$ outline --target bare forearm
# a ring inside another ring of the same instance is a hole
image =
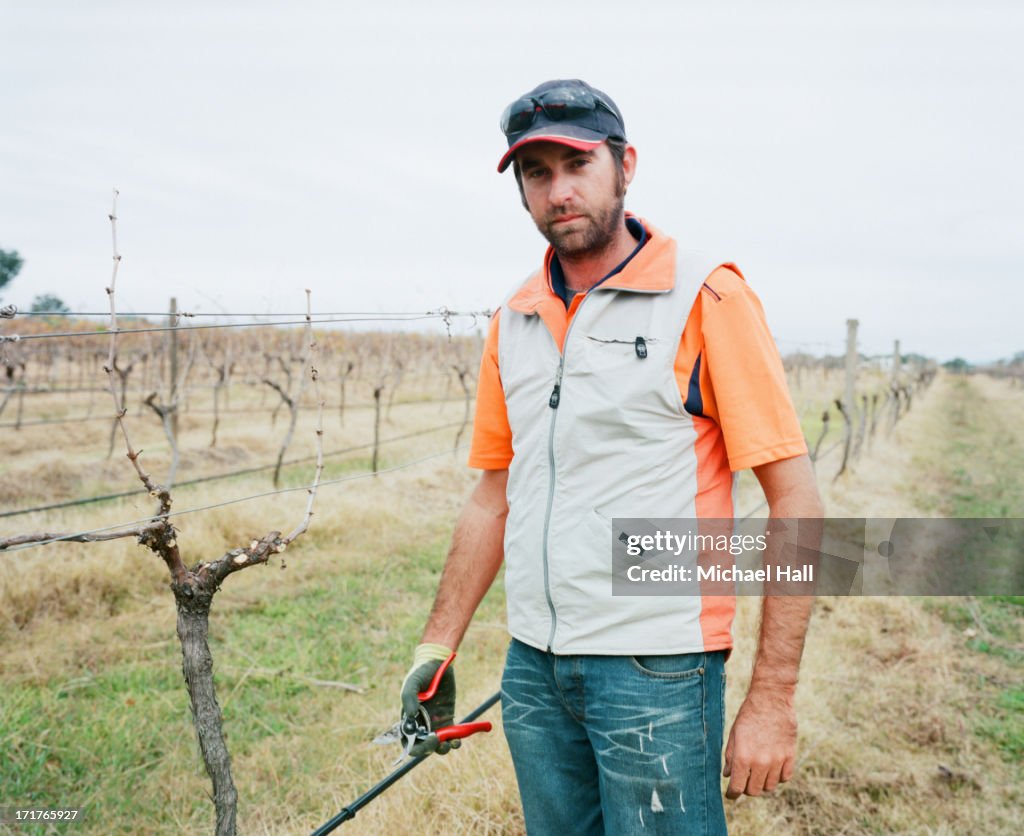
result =
[[[761,692],[787,701],[792,699],[796,687],[803,648],[813,602],[813,596],[767,596],[763,601],[761,628],[750,688],[751,692]]]
[[[507,507],[505,500],[506,471],[489,471],[484,474],[459,517],[432,610],[421,641],[443,645],[454,650],[458,647],[477,607],[491,585],[503,559],[503,543]]]
[[[773,791],[778,783],[790,780],[795,767],[797,727],[794,697],[800,661],[813,600],[811,596],[765,595],[762,611],[762,623],[750,688],[734,722],[726,748],[723,774],[731,779],[725,795],[732,800],[744,794],[755,796]],[[809,458],[805,455],[760,466],[754,469],[768,499],[771,520],[809,520],[822,517],[822,508]],[[786,557],[793,538],[771,537],[764,561],[777,564]],[[798,554],[805,548],[818,549],[804,537],[808,531],[813,536],[817,526],[779,525],[776,530],[797,532]]]
[[[796,687],[803,648],[813,604],[813,596],[805,595],[766,594],[762,607],[761,627],[750,690],[774,695],[785,700],[791,700]],[[791,461],[778,463],[782,466],[762,480],[769,498],[771,520],[786,520],[781,537],[770,537],[765,559],[768,564],[800,566],[795,556],[816,554],[820,544],[820,529],[818,525],[823,510],[809,465],[804,456]],[[785,584],[779,584],[777,588],[784,589]]]

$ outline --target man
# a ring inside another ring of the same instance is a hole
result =
[[[733,597],[612,596],[611,517],[733,518],[733,471],[754,468],[775,519],[821,516],[820,500],[778,356],[759,302],[735,267],[680,254],[673,239],[623,209],[625,192],[636,174],[637,152],[626,140],[622,114],[609,96],[576,79],[543,83],[508,106],[501,122],[509,144],[498,171],[512,163],[524,206],[550,245],[541,269],[513,292],[493,318],[482,361],[470,465],[485,471],[459,518],[431,616],[403,687],[403,712],[414,714],[418,696],[459,642],[504,558],[510,644],[502,686],[503,718],[530,834],[631,833],[725,833],[720,776],[724,715],[724,663],[732,644]],[[796,731],[793,697],[811,602],[806,598],[766,598],[752,682],[730,734],[725,756],[728,798],[770,792],[793,773]],[[453,722],[455,677],[449,666],[435,697],[424,704],[435,727]]]

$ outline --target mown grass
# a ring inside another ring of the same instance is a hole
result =
[[[1021,518],[1024,514],[1024,436],[1019,423],[1020,399],[1005,399],[1005,391],[983,378],[954,377],[944,404],[956,433],[951,433],[932,468],[945,488],[937,502],[948,516],[959,518]],[[927,602],[928,606],[967,636],[969,650],[998,659],[1008,671],[1006,680],[982,680],[978,689],[985,695],[971,715],[976,734],[994,743],[1005,760],[1024,778],[1021,765],[1024,746],[1024,690],[1019,683],[1024,680],[1024,596],[1006,595]],[[1016,568],[1015,576],[1020,577],[1021,553],[1009,555]]]

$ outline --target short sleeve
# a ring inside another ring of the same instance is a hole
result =
[[[702,327],[704,366],[713,396],[731,470],[736,471],[807,453],[807,446],[789,392],[781,359],[769,329],[761,302],[743,279],[731,271],[721,270],[708,279],[713,294],[704,295]]]
[[[500,376],[498,353],[499,325],[500,309],[492,317],[482,356],[478,379],[476,408],[470,453],[468,463],[470,467],[488,470],[498,470],[507,468],[513,459],[512,436]]]

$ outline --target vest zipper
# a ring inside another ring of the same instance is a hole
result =
[[[556,378],[556,382],[549,400],[549,406],[552,410],[549,428],[548,450],[549,478],[547,504],[545,514],[542,555],[543,559],[543,575],[545,595],[549,610],[551,623],[547,645],[547,651],[552,653],[552,646],[557,623],[557,619],[550,588],[548,545],[548,541],[555,486],[555,465],[553,444],[555,424],[560,397],[560,388],[564,365],[564,352],[560,358]]]
[[[551,594],[550,583],[548,542],[555,487],[554,431],[561,395],[561,385],[564,371],[565,355],[569,337],[574,325],[578,321],[581,308],[587,302],[587,296],[583,297],[576,313],[569,325],[564,338],[558,367],[556,373],[556,380],[548,404],[552,411],[549,432],[548,446],[549,480],[548,494],[544,525],[542,556],[545,594],[551,618],[551,626],[547,643],[547,651],[551,653],[557,625],[557,617]]]
[[[556,381],[549,399],[549,407],[552,409],[557,409],[560,401],[560,389],[563,372],[564,358],[560,360],[556,375]]]

